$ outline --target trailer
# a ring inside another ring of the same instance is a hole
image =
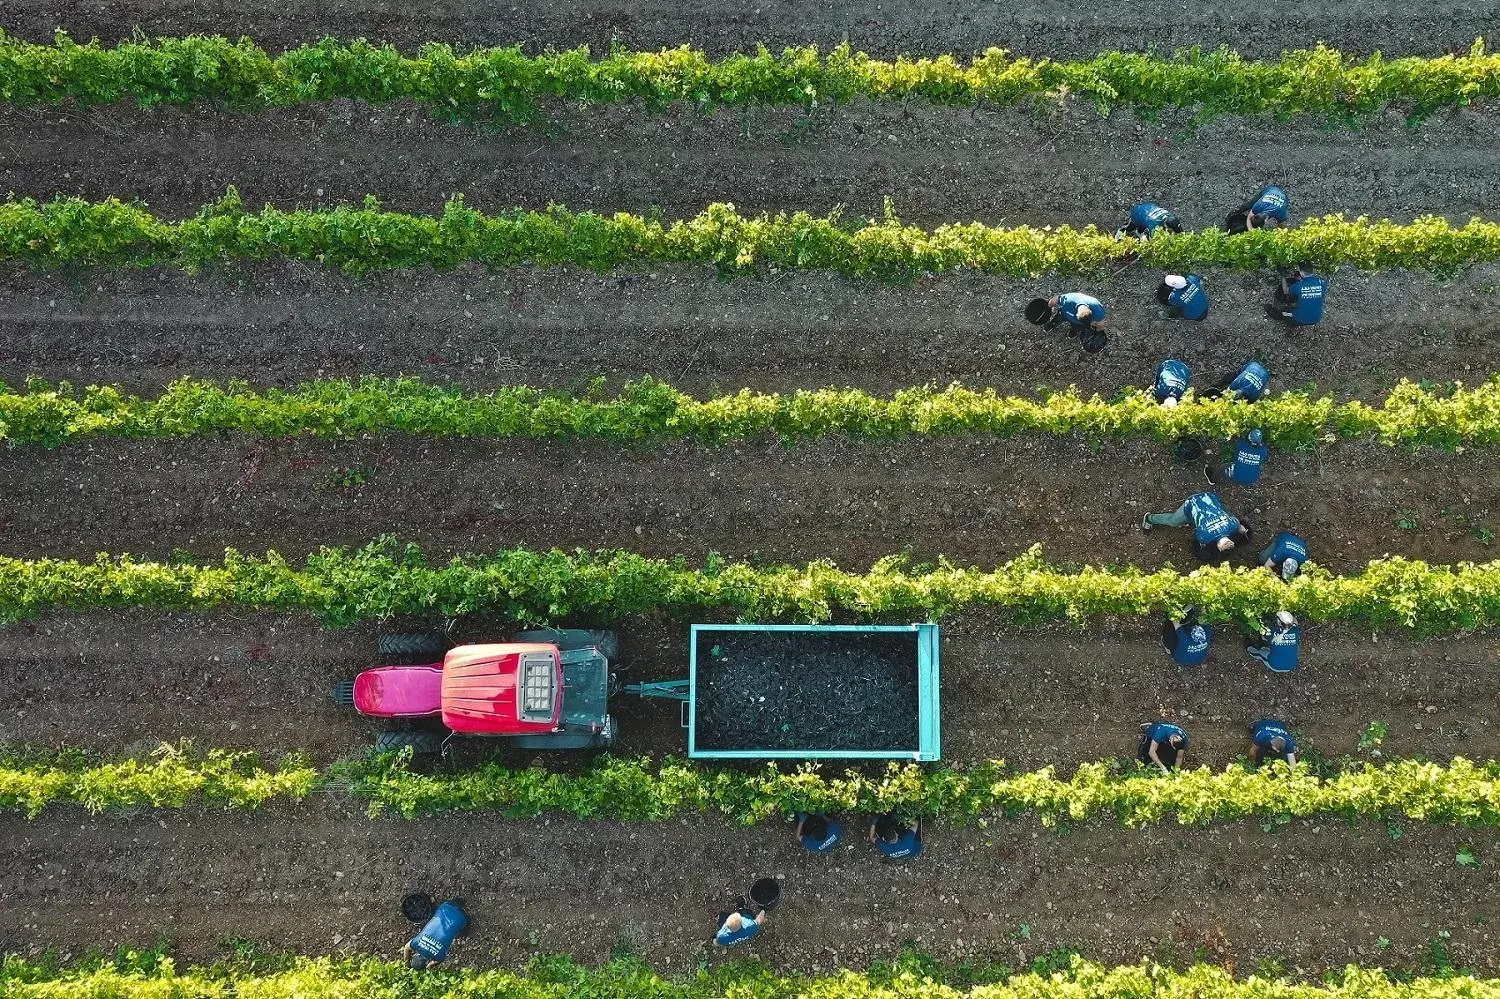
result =
[[[931,761],[940,759],[940,706],[939,631],[935,623],[901,625],[693,624],[691,628],[688,678],[627,685],[627,693],[680,700],[690,759],[892,759]]]

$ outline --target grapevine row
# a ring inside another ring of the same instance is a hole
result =
[[[272,56],[250,40],[198,35],[123,42],[113,47],[77,43],[61,32],[50,46],[0,36],[0,96],[17,105],[54,104],[68,99],[95,106],[133,99],[144,106],[214,101],[244,112],[343,98],[382,104],[410,100],[454,121],[494,115],[527,121],[537,116],[540,99],[561,98],[596,103],[642,100],[656,109],[678,100],[705,106],[736,106],[845,104],[859,97],[882,101],[924,100],[943,105],[1014,104],[1034,98],[1080,97],[1105,114],[1117,106],[1152,112],[1169,107],[1196,108],[1203,117],[1223,113],[1292,115],[1310,113],[1349,122],[1400,102],[1418,116],[1500,93],[1500,57],[1486,53],[1481,39],[1464,55],[1392,58],[1348,56],[1324,45],[1285,53],[1276,61],[1248,61],[1228,49],[1182,51],[1171,57],[1112,51],[1085,60],[1019,59],[994,46],[967,63],[951,55],[881,61],[842,44],[824,53],[812,46],[734,54],[718,60],[686,45],[656,52],[613,51],[595,60],[587,47],[527,57],[518,45],[456,53],[450,46],[431,42],[408,57],[389,44],[326,39]]]
[[[599,969],[587,969],[564,957],[540,957],[525,971],[457,969],[432,971],[415,978],[401,963],[371,959],[298,958],[280,962],[274,971],[232,967],[178,970],[172,961],[127,953],[110,965],[95,961],[64,968],[9,957],[0,968],[0,985],[14,999],[224,999],[234,996],[274,999],[449,999],[474,996],[502,996],[515,999],[773,999],[1142,999],[1200,996],[1218,999],[1493,999],[1500,994],[1500,981],[1453,973],[1440,978],[1392,977],[1382,970],[1351,966],[1314,983],[1259,976],[1237,980],[1229,969],[1200,962],[1179,970],[1153,963],[1109,967],[1075,956],[1027,971],[986,974],[980,984],[957,986],[942,982],[942,969],[914,954],[865,974],[847,970],[825,977],[782,975],[754,962],[718,962],[685,979],[664,979],[638,959],[618,959]]]
[[[977,222],[945,224],[930,231],[903,224],[888,205],[885,217],[860,223],[801,212],[746,217],[717,202],[693,218],[668,222],[626,213],[575,212],[560,206],[488,215],[467,207],[457,195],[435,216],[384,211],[372,196],[362,206],[287,211],[270,206],[248,213],[233,188],[225,197],[181,222],[159,219],[141,204],[59,197],[43,204],[30,199],[0,202],[0,260],[13,259],[41,268],[86,264],[129,266],[172,265],[195,273],[208,265],[283,259],[319,262],[353,274],[428,266],[444,271],[472,261],[496,268],[570,264],[602,271],[626,265],[675,262],[714,266],[724,273],[751,272],[761,268],[831,270],[845,275],[896,281],[961,270],[1025,277],[1089,271],[1136,256],[1149,267],[1174,270],[1214,267],[1249,269],[1291,266],[1428,269],[1444,274],[1500,258],[1500,224],[1476,218],[1459,227],[1440,217],[1423,216],[1408,224],[1332,215],[1308,220],[1293,228],[1231,234],[1217,229],[1162,235],[1145,243],[1089,228],[1002,228]]]
[[[359,549],[321,548],[298,569],[275,551],[258,558],[227,549],[222,564],[164,563],[101,554],[93,561],[0,557],[0,621],[21,620],[49,609],[134,608],[178,610],[236,606],[315,614],[331,627],[400,614],[445,618],[480,612],[515,621],[608,620],[645,612],[733,614],[742,619],[827,621],[837,613],[868,618],[938,618],[961,609],[988,607],[1004,610],[1018,623],[1064,618],[1080,624],[1098,615],[1142,615],[1197,605],[1206,620],[1234,620],[1255,628],[1268,613],[1287,609],[1311,621],[1343,621],[1373,628],[1407,627],[1430,633],[1500,624],[1500,561],[1445,566],[1389,556],[1373,560],[1360,573],[1337,577],[1313,565],[1289,584],[1264,569],[1226,566],[1201,567],[1185,575],[1169,568],[1149,573],[1130,566],[1059,568],[1044,562],[1040,545],[993,569],[910,565],[902,556],[879,559],[867,573],[847,572],[822,559],[803,566],[746,564],[712,555],[700,569],[681,558],[655,559],[624,551],[537,551],[520,548],[429,565],[419,548],[387,537]]]
[[[1260,427],[1271,444],[1302,448],[1329,441],[1375,438],[1386,444],[1456,447],[1500,444],[1500,376],[1469,389],[1459,385],[1442,390],[1403,380],[1379,406],[1293,392],[1255,402],[1192,398],[1176,408],[1162,408],[1148,391],[1131,390],[1114,402],[1068,390],[1037,399],[999,395],[994,389],[915,387],[882,398],[858,389],[799,390],[787,395],[749,391],[700,401],[650,377],[627,384],[615,398],[568,395],[525,386],[508,386],[478,395],[410,378],[311,381],[289,392],[182,378],[153,400],[130,395],[117,387],[89,387],[79,395],[69,387],[32,383],[24,393],[0,389],[0,441],[51,446],[94,435],[146,438],[180,437],[223,431],[275,436],[301,434],[334,437],[393,432],[432,437],[566,439],[593,438],[634,443],[684,438],[717,444],[773,433],[788,443],[835,433],[884,438],[903,435],[1077,433],[1095,438],[1146,435],[1165,441],[1188,435],[1225,439],[1252,427]]]
[[[1157,774],[1105,762],[1084,764],[1067,780],[1050,768],[1011,774],[999,760],[962,768],[891,763],[880,773],[828,772],[814,764],[746,771],[710,768],[678,760],[601,758],[584,771],[513,770],[492,762],[459,774],[413,773],[400,753],[336,765],[326,773],[294,759],[271,771],[246,754],[218,751],[201,758],[166,746],[153,759],[87,765],[43,760],[0,763],[0,807],[36,817],[50,804],[75,803],[93,812],[137,807],[178,808],[191,805],[253,809],[273,799],[302,800],[320,789],[342,790],[366,802],[372,815],[390,810],[408,818],[454,811],[482,810],[520,819],[555,812],[579,818],[654,821],[711,812],[745,824],[776,820],[797,811],[880,814],[893,810],[966,824],[990,817],[1032,815],[1048,826],[1103,818],[1132,827],[1172,820],[1191,826],[1251,818],[1280,822],[1317,815],[1387,819],[1398,817],[1433,823],[1500,826],[1500,765],[1455,758],[1447,765],[1413,760],[1355,764],[1325,777],[1278,761],[1255,771],[1236,763],[1221,771],[1200,768]]]

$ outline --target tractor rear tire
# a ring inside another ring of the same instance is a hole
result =
[[[410,747],[415,755],[434,754],[442,752],[445,735],[438,732],[415,730],[388,730],[378,734],[375,743],[376,752],[388,752],[397,751]]]
[[[445,635],[432,632],[382,634],[379,639],[379,651],[382,656],[396,664],[426,664],[440,659],[451,646]]]
[[[333,686],[331,693],[331,697],[334,703],[343,707],[354,707],[354,681],[340,681]]]
[[[536,642],[554,644],[563,652],[590,647],[597,647],[606,658],[612,662],[619,656],[619,638],[615,632],[607,630],[575,629],[539,629],[520,633],[514,637],[516,642]]]

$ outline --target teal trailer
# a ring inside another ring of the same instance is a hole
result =
[[[690,759],[876,759],[934,761],[940,759],[940,685],[938,624],[902,625],[692,624],[687,679],[629,685],[625,690],[643,696],[680,700]]]

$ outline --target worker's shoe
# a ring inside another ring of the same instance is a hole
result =
[[[1143,531],[1148,532],[1152,530],[1154,525],[1151,524],[1147,518],[1150,515],[1143,515],[1140,526]]]

